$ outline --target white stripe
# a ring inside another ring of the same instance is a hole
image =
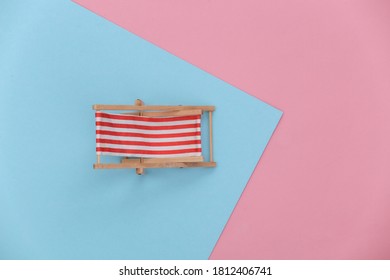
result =
[[[95,147],[119,149],[125,149],[147,151],[179,151],[189,149],[201,149],[201,144],[182,145],[170,146],[159,146],[159,147],[143,145],[125,145],[119,144],[97,143]],[[130,128],[120,128],[105,126],[96,126],[96,130],[102,130],[114,132],[140,133],[149,135],[170,134],[186,133],[201,132],[201,127],[193,128],[165,129],[154,130]],[[101,117],[96,117],[96,122],[104,122],[120,124],[141,125],[150,127],[169,126],[195,124],[201,124],[201,119],[189,120],[154,122],[150,122],[139,120],[120,120]],[[128,141],[139,141],[149,143],[153,143],[175,142],[197,140],[201,140],[201,136],[172,137],[162,138],[153,138],[125,136],[114,136],[97,134],[95,138]],[[189,153],[178,153],[162,155],[135,154],[108,152],[97,152],[97,154],[104,155],[127,156],[133,157],[156,158],[167,158],[185,156],[201,156],[201,152]],[[158,119],[165,119],[163,117]]]
[[[173,146],[151,146],[131,145],[112,144],[104,143],[97,143],[96,146],[99,147],[109,148],[124,149],[140,150],[151,151],[159,151],[178,150],[201,148],[200,144],[185,145]]]
[[[135,120],[122,120],[112,119],[101,117],[96,117],[96,121],[113,123],[124,124],[138,125],[153,126],[165,126],[178,125],[195,124],[200,123],[200,119],[192,120],[171,121],[165,122],[151,122]]]
[[[96,134],[96,138],[99,139],[107,139],[111,140],[128,141],[133,141],[150,142],[148,143],[157,142],[177,142],[184,141],[201,140],[201,136],[178,137],[170,138],[154,138],[134,137],[116,136]]]
[[[201,152],[191,153],[186,153],[162,155],[156,155],[138,154],[128,154],[120,153],[102,152],[97,152],[98,155],[104,155],[123,156],[135,157],[140,158],[138,157],[147,158],[174,158],[178,157],[197,156],[201,156]]]
[[[141,129],[125,128],[118,128],[102,126],[96,126],[97,131],[98,130],[103,130],[117,132],[131,132],[135,133],[154,134],[170,134],[183,133],[200,131],[200,128],[193,128],[179,129],[159,130],[145,130]]]

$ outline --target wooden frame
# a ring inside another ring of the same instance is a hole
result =
[[[208,112],[209,122],[209,161],[204,161],[203,156],[169,158],[131,158],[123,157],[120,163],[101,163],[101,156],[97,155],[96,163],[92,166],[97,169],[135,168],[136,174],[140,175],[144,174],[144,170],[148,168],[179,168],[202,167],[216,167],[216,162],[213,161],[213,139],[212,135],[213,131],[212,114],[215,110],[215,106],[145,106],[141,99],[137,99],[134,105],[100,105],[102,104],[93,105],[93,110],[98,111],[102,111],[106,110],[111,111],[121,111],[125,114],[154,117],[184,116],[188,115],[203,114],[204,112]]]

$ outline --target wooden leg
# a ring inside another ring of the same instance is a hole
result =
[[[144,168],[136,168],[136,174],[139,175],[143,175],[144,173]]]

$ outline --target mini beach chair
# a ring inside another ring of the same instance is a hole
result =
[[[94,169],[130,168],[134,168],[137,175],[142,175],[145,168],[176,168],[199,167],[215,167],[217,163],[213,161],[212,114],[215,109],[215,106],[145,106],[141,100],[137,99],[134,105],[93,105],[96,121],[96,145],[97,161],[94,165]],[[202,155],[201,136],[201,117],[204,112],[208,112],[209,118],[209,161],[205,161]],[[100,157],[104,155],[117,156],[122,157],[120,163],[102,163]],[[109,111],[120,111],[120,113],[113,113]]]

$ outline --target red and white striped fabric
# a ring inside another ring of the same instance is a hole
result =
[[[193,156],[201,156],[201,115],[197,115],[173,117],[148,117],[98,112],[95,113],[96,122],[96,151],[98,155],[115,155],[131,157],[158,158],[182,157]]]

